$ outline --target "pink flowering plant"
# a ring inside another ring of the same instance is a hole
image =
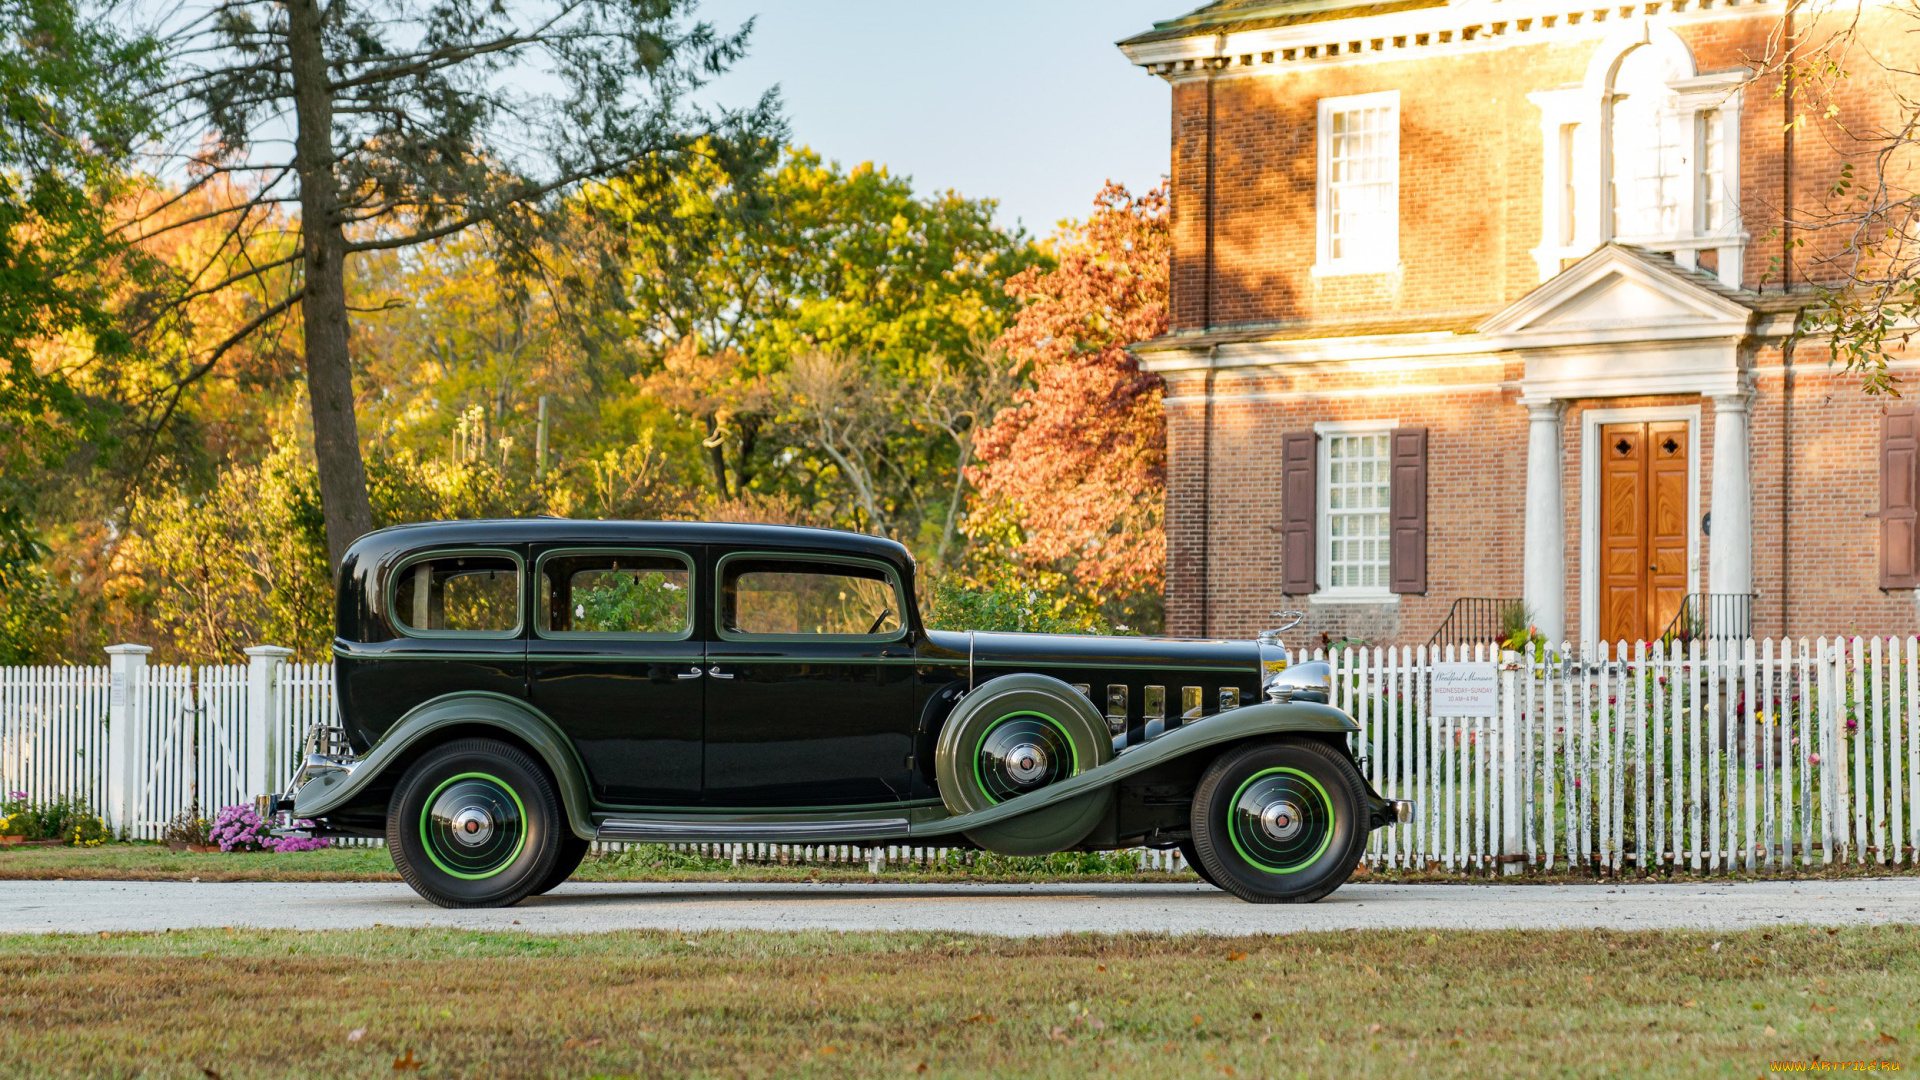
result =
[[[271,824],[250,805],[233,805],[220,810],[209,833],[209,839],[225,852],[244,852],[261,851],[287,853],[322,849],[330,846],[327,838],[280,836],[273,835]],[[297,822],[297,827],[311,827],[312,821]]]

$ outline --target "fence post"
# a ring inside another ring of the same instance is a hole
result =
[[[142,763],[140,720],[144,715],[149,646],[124,643],[107,647],[110,681],[106,800],[105,812],[110,828],[126,835],[131,829],[136,815]]]
[[[244,795],[249,798],[274,793],[276,778],[288,774],[291,763],[284,759],[289,750],[279,744],[282,726],[279,721],[277,687],[281,666],[294,654],[290,648],[268,645],[244,649],[248,664],[245,730],[246,762]]]
[[[1521,775],[1518,730],[1521,721],[1518,708],[1518,672],[1520,653],[1503,649],[1500,654],[1501,668],[1501,826],[1500,852],[1502,876],[1517,875],[1525,871],[1520,791]]]

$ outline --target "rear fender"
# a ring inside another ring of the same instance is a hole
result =
[[[595,835],[589,791],[583,768],[568,741],[548,717],[527,703],[505,695],[481,692],[462,692],[431,699],[404,715],[349,772],[321,773],[299,789],[292,812],[295,818],[321,818],[348,805],[379,782],[398,780],[397,771],[433,744],[454,735],[483,734],[488,728],[527,746],[543,761],[555,781],[572,833],[588,840]]]

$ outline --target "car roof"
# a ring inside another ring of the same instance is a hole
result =
[[[793,548],[872,556],[901,565],[911,565],[911,555],[902,544],[887,538],[832,529],[756,523],[615,520],[589,520],[546,517],[419,522],[389,527],[362,536],[351,548],[361,554],[454,545],[471,546],[524,543],[645,544],[708,544],[741,547]]]

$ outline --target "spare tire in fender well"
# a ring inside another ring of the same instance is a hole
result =
[[[946,718],[939,731],[934,754],[934,769],[943,804],[956,816],[992,807],[1104,764],[1114,755],[1105,720],[1083,694],[1059,679],[1031,672],[995,677],[967,694]],[[1081,842],[1112,807],[1113,788],[1106,788],[969,832],[967,837],[986,849],[1009,855],[1043,854],[1064,849]],[[995,739],[1009,743],[999,749],[1018,754],[1020,760],[1007,762],[1004,774],[983,767]]]

